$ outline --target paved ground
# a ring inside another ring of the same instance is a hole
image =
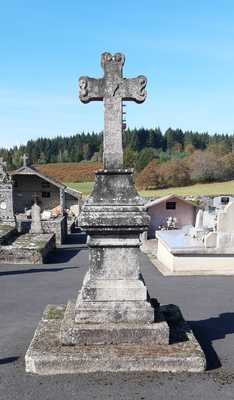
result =
[[[178,375],[164,374],[121,374],[70,375],[50,377],[43,377],[26,375],[24,371],[24,356],[42,312],[48,303],[57,304],[66,303],[68,299],[75,296],[82,283],[82,279],[87,268],[88,258],[88,252],[84,249],[79,252],[68,247],[62,250],[51,262],[58,262],[43,266],[0,266],[0,400],[7,400],[67,400],[111,399],[138,400],[168,399],[185,400],[191,399],[214,400],[234,399],[234,303],[233,299],[234,277],[162,277],[148,260],[146,256],[142,254],[143,274],[151,295],[158,298],[163,303],[173,303],[180,306],[187,320],[189,320],[207,355],[209,371],[203,374]]]

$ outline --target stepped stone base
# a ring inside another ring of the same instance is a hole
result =
[[[160,308],[160,313],[163,314],[170,329],[169,344],[166,331],[163,320],[161,327],[155,327],[162,322],[155,322],[150,329],[149,324],[141,325],[127,324],[99,325],[84,324],[79,339],[82,344],[77,345],[65,345],[61,343],[61,338],[69,338],[68,333],[64,328],[64,324],[69,323],[69,318],[73,318],[74,306],[70,305],[64,320],[66,305],[54,306],[50,305],[46,309],[25,357],[26,367],[27,372],[45,375],[76,373],[115,372],[147,371],[170,372],[203,372],[206,364],[204,355],[198,342],[176,306],[165,306]],[[164,340],[158,340],[155,331],[160,337],[160,328]],[[72,332],[70,338],[79,337]],[[109,342],[112,336],[113,343]]]
[[[76,311],[75,302],[68,302],[63,319],[61,324],[60,337],[61,342],[66,345],[77,345],[118,344],[122,343],[133,344],[147,343],[162,344],[169,344],[169,328],[167,322],[165,321],[163,313],[159,313],[156,323],[146,323],[139,321],[135,317],[135,321],[130,322],[104,323],[76,323]]]

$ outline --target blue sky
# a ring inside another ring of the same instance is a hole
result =
[[[144,104],[127,103],[127,123],[129,127],[151,127],[160,126],[163,131],[169,127],[214,132],[234,133],[234,0],[131,0],[112,0],[86,1],[74,0],[6,1],[0,0],[0,147],[21,144],[32,138],[74,134],[78,132],[91,130],[100,131],[103,126],[103,104],[94,102],[86,105],[80,103],[78,97],[78,79],[80,75],[101,77],[100,55],[103,51],[124,52],[126,56],[124,71],[126,78],[144,74],[148,77],[148,97]]]

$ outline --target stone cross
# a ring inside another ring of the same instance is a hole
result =
[[[27,162],[29,157],[25,154],[20,158],[23,160],[23,166],[26,167],[27,167]]]
[[[87,103],[91,101],[104,101],[104,138],[103,153],[104,169],[121,169],[123,166],[122,129],[122,101],[133,101],[140,103],[144,101],[146,97],[146,90],[147,78],[143,75],[133,78],[127,79],[123,77],[122,71],[125,59],[125,56],[121,53],[112,54],[106,52],[101,55],[101,65],[104,71],[104,76],[99,79],[92,78],[85,76],[80,77],[79,82],[80,94],[80,99],[83,103]]]

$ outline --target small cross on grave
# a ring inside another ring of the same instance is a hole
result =
[[[23,166],[26,167],[27,167],[27,163],[29,158],[25,153],[21,158],[23,161]]]
[[[92,101],[104,101],[104,149],[103,156],[105,169],[121,169],[123,165],[122,131],[122,101],[133,101],[140,103],[144,101],[146,97],[146,89],[147,79],[145,76],[141,75],[137,77],[128,79],[124,78],[122,71],[125,59],[125,56],[121,53],[112,54],[106,52],[101,55],[101,65],[104,71],[104,77],[99,79],[92,78],[85,76],[80,77],[79,81],[80,95],[80,100],[85,103]]]

